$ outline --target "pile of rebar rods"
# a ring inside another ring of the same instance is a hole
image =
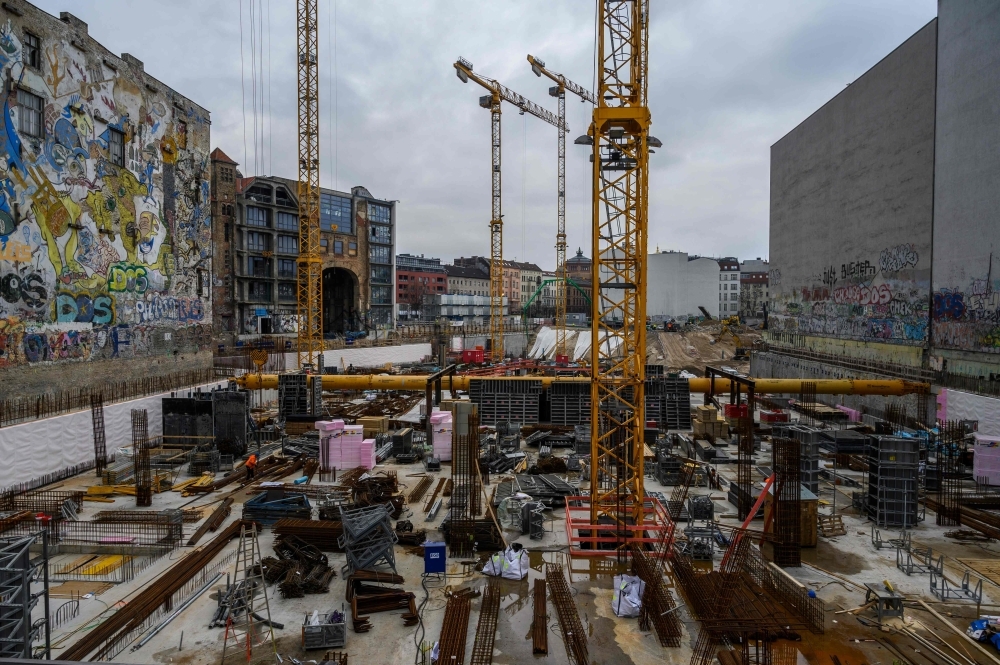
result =
[[[445,663],[464,663],[464,658],[470,611],[470,600],[471,594],[466,591],[461,591],[451,595],[447,602],[441,635],[439,640],[440,650],[438,662]]]
[[[680,647],[681,627],[677,614],[674,610],[676,606],[670,593],[664,584],[661,572],[638,543],[630,543],[630,550],[632,561],[632,572],[645,583],[645,591],[643,595],[639,621],[640,630],[648,630],[651,623],[662,647]]]
[[[408,610],[403,613],[404,626],[412,626],[417,624],[419,620],[416,609],[415,594],[404,590],[380,585],[387,584],[403,584],[404,578],[395,574],[369,570],[359,570],[346,578],[347,592],[346,600],[351,604],[353,630],[359,633],[369,631],[372,626],[365,614],[403,609]]]
[[[81,661],[96,650],[95,660],[110,660],[109,654],[114,653],[119,641],[126,638],[131,633],[142,626],[143,622],[215,558],[232,538],[239,535],[242,523],[237,519],[208,544],[187,554],[156,579],[141,590],[124,606],[90,631],[86,633],[63,653],[62,657],[69,660]]]
[[[583,628],[561,565],[555,564],[546,564],[546,580],[550,588],[568,658],[572,665],[588,665],[589,661],[587,645],[587,636]]]
[[[272,532],[277,537],[289,536],[294,535],[321,551],[328,552],[341,552],[342,550],[337,541],[343,533],[342,524],[338,521],[298,519],[292,518],[281,518],[272,527]]]
[[[499,578],[490,578],[482,597],[482,602],[471,659],[470,665],[491,665],[493,660],[493,654],[498,618],[500,601]]]
[[[546,597],[546,582],[543,578],[534,580],[533,599],[533,617],[532,632],[533,654],[544,655],[548,654],[547,639],[548,628],[547,624]]]
[[[415,505],[422,499],[433,482],[431,476],[423,476],[420,480],[407,496],[407,502],[411,505]]]

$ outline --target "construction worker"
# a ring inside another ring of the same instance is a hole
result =
[[[247,460],[245,464],[246,470],[246,480],[249,481],[254,478],[257,464],[257,458],[256,454],[251,454]]]

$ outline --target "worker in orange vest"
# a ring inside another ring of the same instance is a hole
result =
[[[251,454],[247,460],[245,465],[247,473],[246,476],[246,480],[248,481],[254,478],[257,464],[257,458],[256,454]]]

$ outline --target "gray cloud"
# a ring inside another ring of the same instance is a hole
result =
[[[399,250],[443,257],[488,253],[489,181],[489,113],[478,106],[479,86],[459,83],[451,64],[460,54],[475,63],[475,68],[554,111],[546,82],[533,76],[525,59],[529,52],[588,88],[593,80],[593,4],[570,0],[486,2],[391,0],[336,4],[336,143],[330,118],[333,104],[329,30],[333,0],[320,0],[322,184],[343,189],[362,183],[378,197],[399,200]],[[714,255],[767,256],[769,146],[935,16],[935,0],[885,0],[877,4],[855,0],[738,2],[685,0],[652,4],[650,44],[650,102],[654,133],[665,145],[650,158],[650,246]],[[259,0],[267,20],[263,32],[265,54],[270,35],[270,86],[265,58],[265,105],[257,120],[264,133],[263,158],[255,168],[251,104],[249,0],[243,0],[247,146],[244,150],[238,1],[36,0],[37,5],[55,15],[67,9],[89,23],[90,33],[113,52],[129,52],[144,61],[147,71],[212,111],[212,144],[242,163],[243,172],[296,176],[295,7],[289,0]],[[505,255],[554,267],[556,130],[508,107],[503,115]],[[589,107],[569,98],[566,111],[572,132],[567,150],[568,243],[590,254],[590,173],[586,149],[571,144],[589,125]]]

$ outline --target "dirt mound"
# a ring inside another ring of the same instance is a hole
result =
[[[706,365],[727,365],[742,371],[749,371],[749,361],[733,361],[736,349],[736,343],[733,337],[728,334],[717,340],[722,326],[717,322],[686,326],[681,332],[671,333],[650,331],[647,335],[647,364],[663,365],[670,371],[686,370],[702,376]],[[735,331],[740,338],[741,346],[750,348],[759,336],[757,332],[744,329]]]

